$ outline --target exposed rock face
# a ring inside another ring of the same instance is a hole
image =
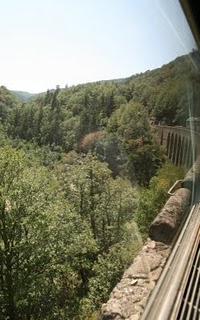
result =
[[[156,242],[148,239],[146,243],[139,253],[135,259],[133,263],[125,272],[121,281],[114,289],[111,294],[110,298],[108,302],[102,306],[101,315],[100,319],[105,320],[120,320],[124,319],[129,320],[138,320],[143,312],[145,306],[150,293],[154,287],[156,282],[160,275],[162,271],[166,261],[171,251],[171,245],[166,245],[160,242]]]

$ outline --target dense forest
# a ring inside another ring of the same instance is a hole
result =
[[[183,176],[185,169],[173,166],[165,156],[165,150],[158,144],[153,123],[164,123],[168,125],[184,125],[189,116],[199,116],[196,102],[200,100],[200,78],[195,66],[200,63],[199,52],[194,50],[191,54],[178,58],[158,69],[139,74],[123,79],[82,84],[70,87],[52,89],[28,99],[15,94],[3,86],[0,86],[0,320],[72,319],[96,319],[99,308],[108,298],[110,292],[119,280],[123,272],[133,260],[146,237],[149,225],[167,199],[167,191],[172,182]]]

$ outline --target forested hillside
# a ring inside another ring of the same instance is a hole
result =
[[[37,94],[32,94],[27,92],[21,91],[11,91],[17,98],[24,102],[26,102],[32,100],[36,95]]]
[[[72,319],[95,319],[99,307],[108,297],[111,290],[120,278],[124,270],[132,261],[144,240],[150,223],[167,198],[166,191],[173,182],[183,175],[183,169],[175,167],[169,163],[162,148],[158,143],[151,122],[163,122],[169,125],[183,125],[190,114],[188,106],[188,96],[192,98],[195,116],[199,116],[195,102],[199,97],[200,78],[195,69],[195,63],[199,61],[199,52],[194,51],[189,55],[181,57],[161,68],[124,79],[83,84],[62,89],[58,86],[44,93],[38,95],[32,100],[24,102],[17,98],[5,87],[0,87],[0,272],[0,319]]]

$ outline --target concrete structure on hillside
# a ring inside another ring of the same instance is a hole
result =
[[[161,126],[157,125],[155,129],[157,133],[160,144],[166,148],[166,152],[170,160],[176,165],[183,165],[187,168],[190,168],[200,153],[200,133],[195,131],[191,131],[190,129],[183,127],[179,126],[175,127],[165,126],[161,125]]]

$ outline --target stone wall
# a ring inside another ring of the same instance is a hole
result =
[[[166,244],[170,244],[172,241],[183,218],[184,213],[188,212],[190,206],[191,190],[184,188],[180,188],[175,194],[175,195],[170,197],[161,211],[157,216],[151,225],[149,231],[149,235],[151,239],[156,241],[160,241]]]
[[[172,249],[172,245],[181,223],[187,215],[188,212],[192,204],[200,200],[200,156],[198,156],[196,161],[185,177],[180,188],[170,197],[161,211],[155,219],[150,227],[149,233],[149,237],[143,247],[135,258],[132,265],[126,270],[121,280],[113,290],[107,303],[102,306],[101,313],[99,317],[100,320],[136,320],[140,319],[150,295],[164,267]]]
[[[111,294],[109,301],[105,304],[102,307],[100,319],[105,320],[138,320],[142,313],[147,302],[148,298],[158,279],[162,271],[168,257],[171,251],[171,246],[148,239],[141,251],[135,258],[133,263],[125,272],[121,280],[114,289]]]
[[[114,289],[111,294],[108,302],[102,306],[100,320],[136,320],[140,319],[146,305],[148,298],[156,283],[160,275],[171,252],[173,239],[183,218],[183,216],[187,214],[191,199],[191,191],[185,188],[181,188],[174,195],[170,197],[164,207],[152,223],[149,233],[149,237],[141,250],[134,260],[132,265],[126,270],[121,280]]]

